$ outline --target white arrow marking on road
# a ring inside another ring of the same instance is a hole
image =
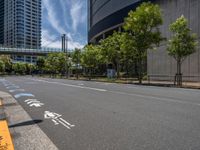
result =
[[[45,105],[36,99],[28,99],[24,101],[24,102],[28,103],[26,104],[30,106],[31,107],[33,106],[38,107],[42,107],[40,106]]]
[[[16,89],[12,90],[10,90],[8,91],[12,93],[16,91],[21,91],[22,92],[26,90],[23,89]]]
[[[40,103],[33,103],[29,105],[30,107],[34,106],[36,107],[40,107],[45,104],[38,102]]]
[[[29,93],[21,93],[17,94],[14,96],[15,98],[26,97],[35,97],[33,94]]]

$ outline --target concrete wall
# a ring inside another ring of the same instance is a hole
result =
[[[192,32],[197,34],[199,39],[200,35],[200,0],[157,0],[154,2],[160,4],[161,7],[163,12],[164,21],[164,25],[161,26],[161,31],[165,37],[169,39],[171,35],[169,31],[169,24],[170,24],[183,14],[189,21],[189,25],[192,30]],[[155,51],[149,51],[148,53],[147,66],[148,70],[148,74],[153,75],[167,75],[174,76],[176,72],[176,63],[174,59],[168,56],[166,49],[166,42]],[[200,76],[200,48],[198,48],[196,53],[193,54],[187,58],[184,62],[182,66],[182,71],[184,76]],[[189,78],[183,78],[183,80],[185,80],[200,81],[200,77],[193,77]],[[163,78],[158,78],[161,79],[165,79]]]

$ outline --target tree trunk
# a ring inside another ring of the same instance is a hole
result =
[[[116,66],[117,74],[117,79],[119,79],[120,75],[119,65],[118,61]]]
[[[78,80],[79,79],[78,70],[78,65],[77,63],[76,70],[76,79]]]
[[[142,84],[142,57],[140,52],[139,56],[140,54],[139,59],[139,67],[138,68],[139,72],[138,81],[139,79],[139,84]]]
[[[177,78],[177,86],[182,86],[182,79],[181,66],[181,60],[182,59],[178,58],[177,63],[177,76],[176,74]]]
[[[93,69],[89,68],[89,80],[91,80],[92,74],[92,70]]]

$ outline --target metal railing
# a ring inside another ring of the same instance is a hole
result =
[[[174,84],[175,86],[177,81],[177,76],[175,75],[165,75],[151,74],[152,75],[147,75],[147,79],[149,84],[151,83],[151,81],[169,82]],[[182,82],[199,82],[200,84],[200,76],[196,75],[192,75],[190,76],[186,75],[185,77],[184,74],[181,78]]]

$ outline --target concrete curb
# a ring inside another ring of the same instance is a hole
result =
[[[58,149],[47,136],[39,127],[27,113],[11,95],[7,93],[3,92],[0,91],[0,97],[3,101],[4,105],[4,116],[7,120],[11,136],[12,137],[14,146],[16,150],[36,150],[34,149],[41,150],[56,150]],[[32,121],[34,123],[30,125],[25,125],[17,126],[18,124],[22,124],[26,122],[28,121]]]

